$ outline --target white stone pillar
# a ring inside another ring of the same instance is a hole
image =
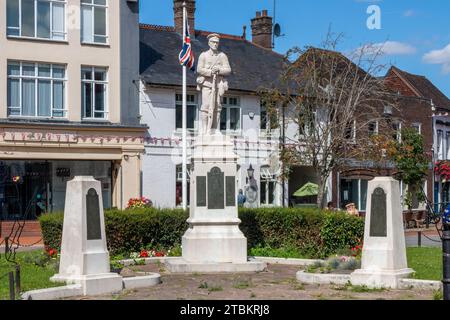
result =
[[[237,163],[238,157],[234,152],[234,147],[230,138],[221,134],[199,136],[194,145],[194,153],[192,157],[191,183],[190,214],[188,221],[190,227],[182,238],[182,259],[169,260],[166,265],[171,272],[221,272],[262,271],[267,267],[264,263],[247,261],[247,240],[239,228],[241,221],[238,217],[237,192]]]
[[[398,181],[390,177],[377,177],[369,181],[367,195],[367,204],[365,221],[364,240],[362,256],[362,265],[360,269],[351,274],[351,282],[355,285],[365,285],[371,288],[398,288],[400,279],[410,276],[414,271],[407,266],[405,239],[402,210],[400,199],[400,189]]]
[[[62,241],[59,273],[50,279],[55,282],[64,282],[81,284],[85,295],[94,295],[113,292],[122,291],[122,277],[115,273],[110,273],[110,264],[109,253],[107,249],[101,183],[90,176],[78,176],[67,183]]]

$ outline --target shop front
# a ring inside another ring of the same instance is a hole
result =
[[[109,128],[102,130],[82,127],[74,128],[57,128],[45,129],[41,127],[19,128],[12,126],[0,132],[0,221],[23,220],[35,220],[44,213],[62,212],[64,210],[67,182],[76,176],[92,176],[101,182],[104,208],[125,208],[129,199],[141,196],[141,156],[143,152],[142,129],[118,128]]]
[[[103,194],[103,202],[104,208],[111,208],[112,190],[112,162],[108,161],[80,161],[14,160],[0,161],[0,219],[5,221],[19,219],[34,220],[44,213],[49,213],[63,211],[65,202],[66,183],[75,176],[82,175],[94,176],[97,180],[101,181]]]

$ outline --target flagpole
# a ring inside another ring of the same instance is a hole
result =
[[[183,73],[182,96],[183,94],[182,101],[183,99],[182,108],[182,138],[183,144],[182,149],[183,147],[182,154],[182,206],[185,211],[187,208],[187,90],[186,86],[187,86],[186,82],[187,74],[187,67],[183,65]],[[186,35],[186,2],[183,2],[183,42]]]

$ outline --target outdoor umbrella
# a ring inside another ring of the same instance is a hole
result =
[[[318,195],[319,188],[318,185],[310,182],[308,182],[293,194],[293,196],[297,197],[301,197],[316,196]]]

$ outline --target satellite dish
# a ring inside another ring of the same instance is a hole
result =
[[[276,23],[274,26],[274,34],[276,37],[280,37],[281,35],[281,28],[280,24]]]

